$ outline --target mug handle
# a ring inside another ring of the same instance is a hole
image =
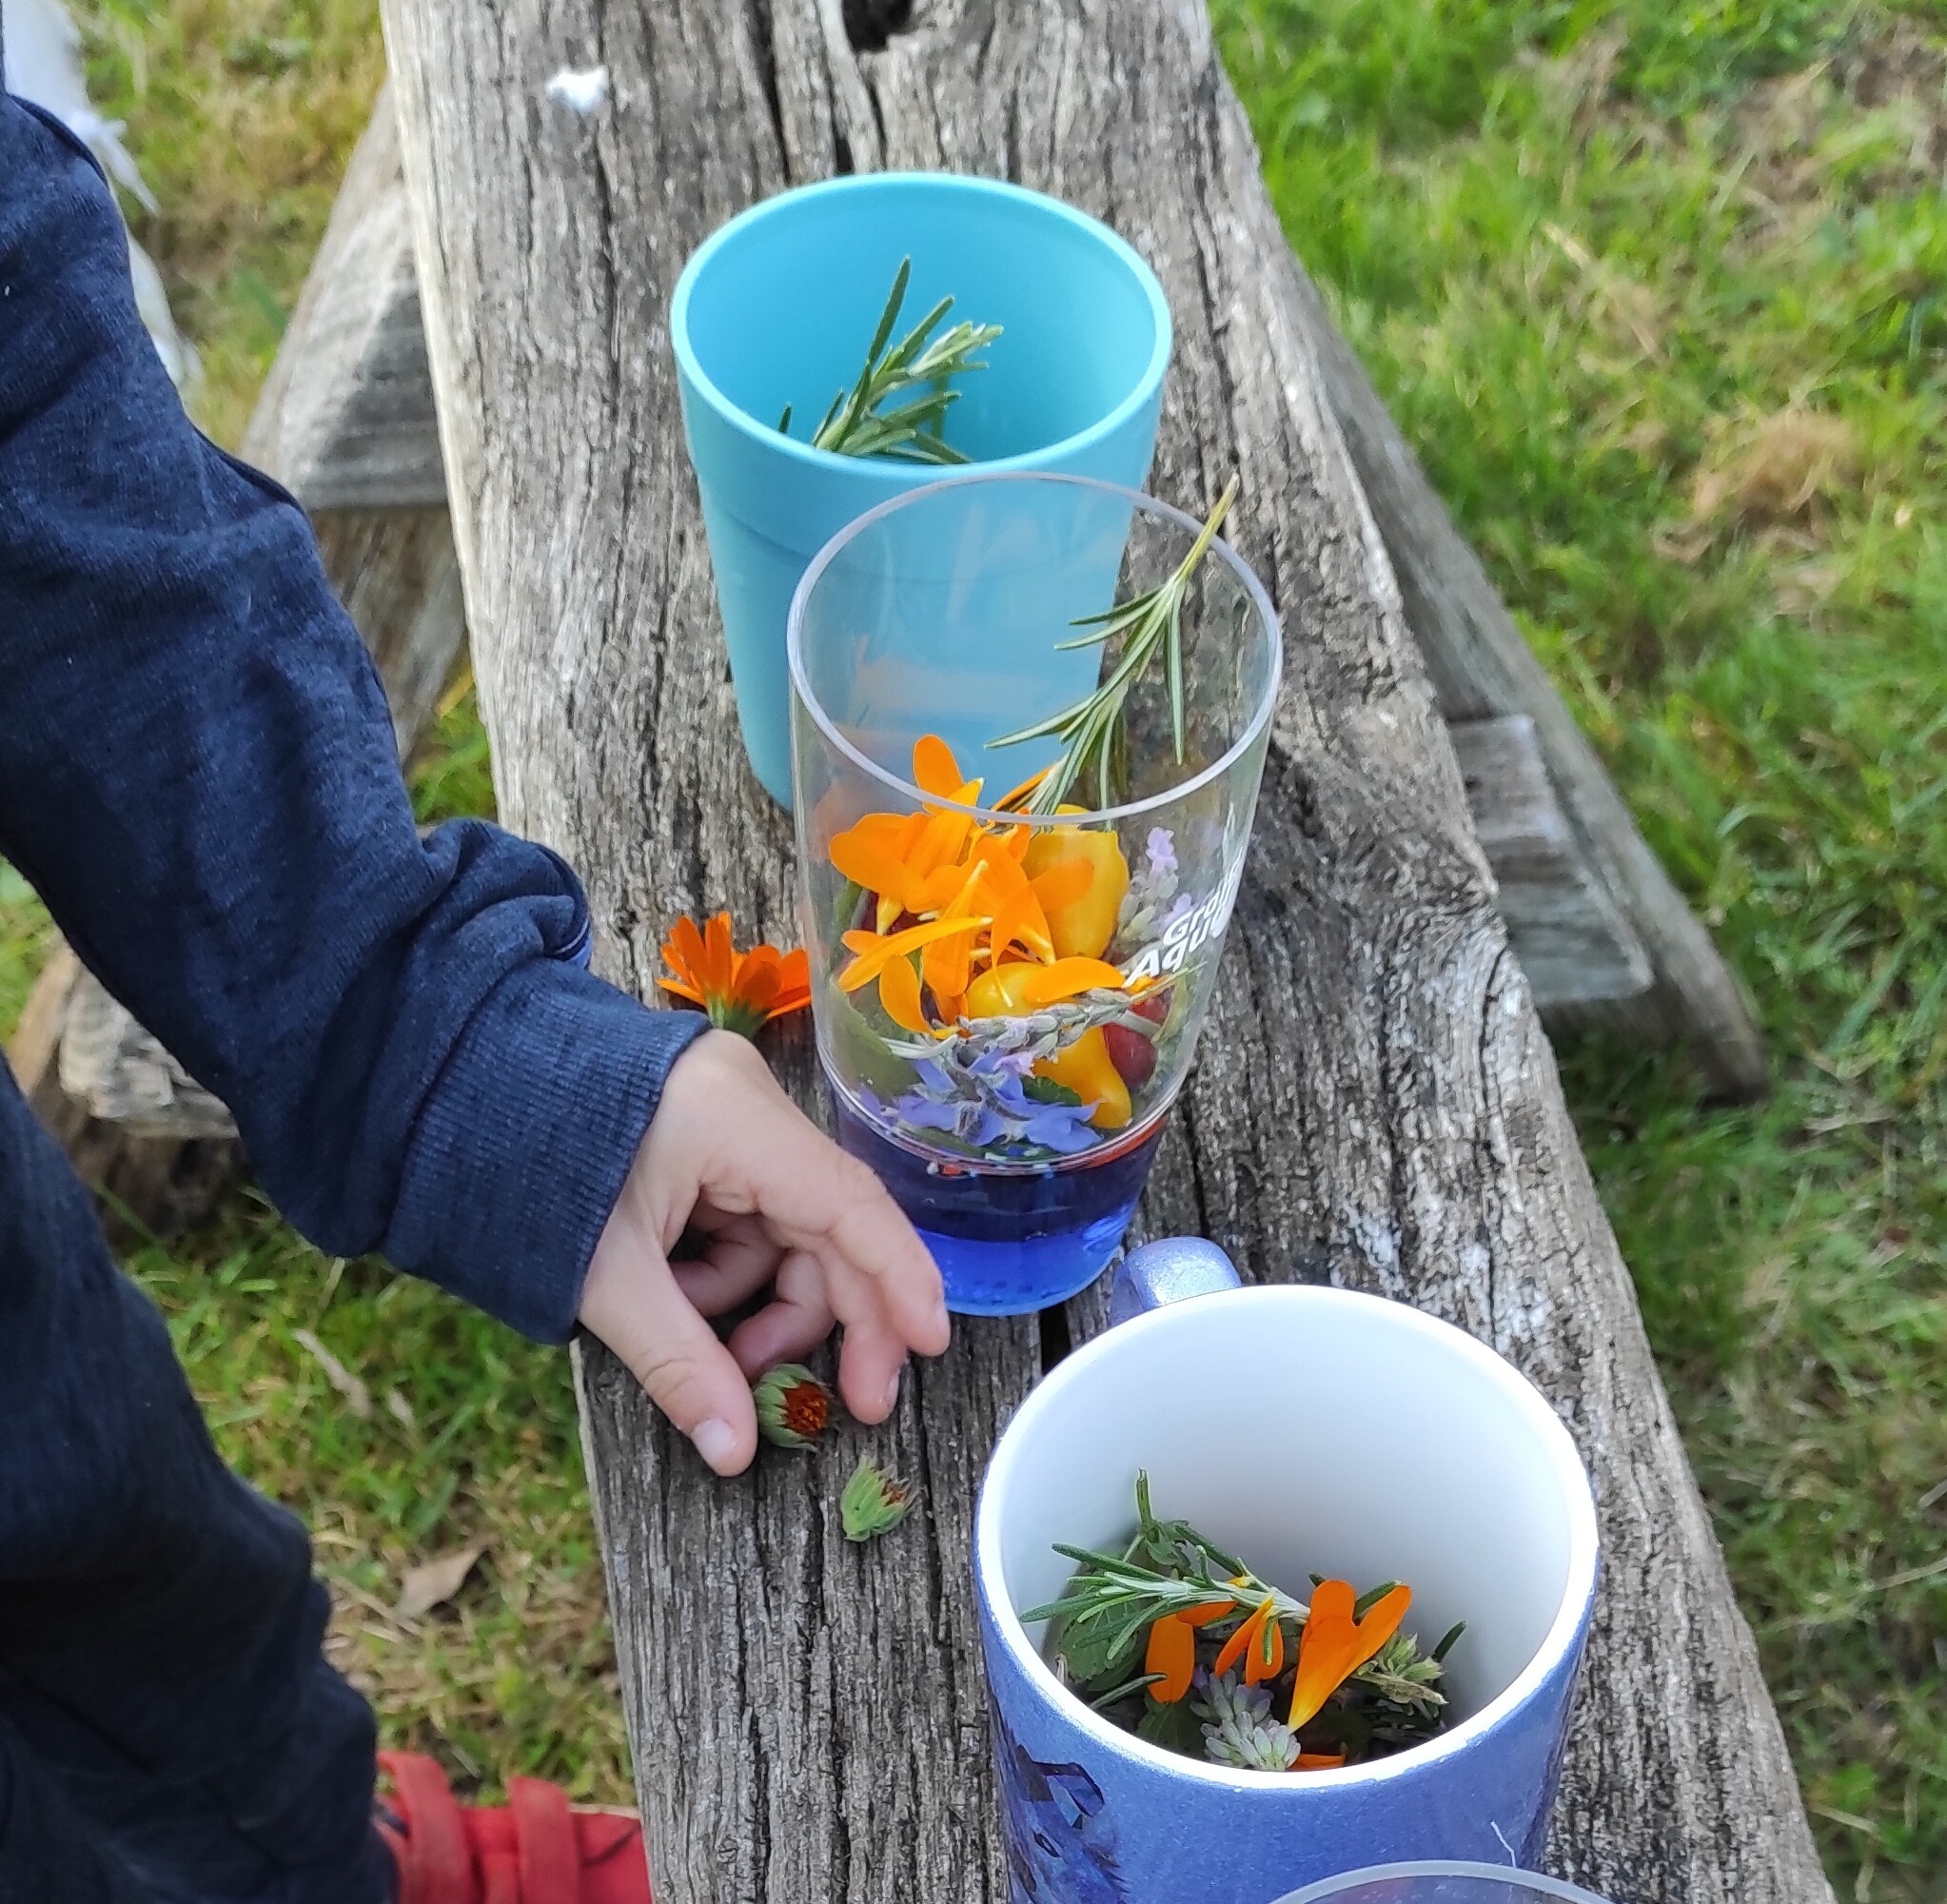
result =
[[[1109,1324],[1113,1325],[1170,1304],[1241,1287],[1241,1278],[1226,1252],[1206,1238],[1185,1236],[1161,1239],[1146,1244],[1126,1256],[1113,1274],[1109,1302]]]

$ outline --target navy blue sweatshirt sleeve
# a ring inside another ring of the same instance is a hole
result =
[[[580,888],[559,857],[481,822],[454,823],[420,839],[398,769],[390,720],[372,663],[327,585],[304,514],[280,488],[216,450],[188,423],[135,312],[120,218],[94,166],[66,135],[0,92],[0,850],[37,888],[80,957],[233,1113],[263,1186],[300,1229],[332,1253],[378,1251],[544,1341],[566,1338],[589,1258],[675,1059],[703,1024],[697,1014],[649,1011],[583,970],[590,929]]]

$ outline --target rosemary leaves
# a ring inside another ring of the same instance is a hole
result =
[[[1232,1769],[1300,1773],[1359,1763],[1407,1749],[1437,1735],[1446,1723],[1443,1663],[1465,1629],[1457,1624],[1429,1654],[1400,1628],[1412,1599],[1408,1587],[1389,1581],[1357,1596],[1349,1582],[1314,1577],[1309,1601],[1301,1601],[1258,1577],[1240,1559],[1219,1550],[1186,1521],[1160,1521],[1152,1512],[1146,1474],[1134,1483],[1138,1528],[1120,1555],[1058,1545],[1077,1566],[1061,1600],[1021,1617],[1050,1622],[1050,1655],[1065,1684],[1114,1723],[1159,1746]]]
[[[960,393],[948,387],[951,379],[987,367],[976,354],[1003,334],[999,326],[958,323],[936,338],[932,335],[953,307],[953,298],[942,299],[895,345],[891,340],[902,307],[911,271],[911,259],[902,260],[857,379],[849,390],[839,391],[811,439],[814,447],[842,455],[945,465],[964,464],[970,459],[944,440],[944,419]],[[794,409],[787,404],[777,428],[788,437]]]
[[[1165,665],[1174,758],[1181,765],[1185,755],[1185,709],[1181,624],[1186,592],[1237,496],[1240,481],[1233,475],[1178,568],[1153,590],[1073,623],[1091,632],[1056,645],[1058,652],[1109,643],[1119,637],[1124,644],[1103,680],[1087,696],[1052,716],[987,743],[992,747],[1008,746],[1052,735],[1064,742],[1063,755],[1035,783],[1026,810],[1038,815],[1056,814],[1077,787],[1092,776],[1088,793],[1099,811],[1117,805],[1113,770],[1125,748],[1124,715],[1129,697],[1160,652]]]

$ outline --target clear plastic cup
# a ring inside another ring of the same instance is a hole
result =
[[[1568,1904],[1604,1904],[1603,1900],[1570,1884],[1534,1874],[1484,1864],[1443,1862],[1388,1864],[1327,1879],[1288,1894],[1279,1904],[1547,1904],[1547,1900],[1568,1900]]]
[[[1100,1273],[1118,1246],[1197,1042],[1245,860],[1282,656],[1276,618],[1261,585],[1225,543],[1214,541],[1182,591],[1180,758],[1168,670],[1160,658],[1139,676],[1127,699],[1122,743],[1055,814],[1029,814],[1004,796],[1059,758],[1052,737],[993,745],[1086,697],[1116,666],[1127,638],[1078,648],[1083,621],[1171,578],[1198,540],[1199,520],[1108,483],[1044,475],[972,476],[932,485],[871,511],[826,544],[797,589],[789,621],[796,819],[818,1044],[844,1145],[875,1168],[934,1250],[956,1311],[1018,1314],[1068,1299]]]

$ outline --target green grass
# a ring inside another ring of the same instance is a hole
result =
[[[1785,0],[1520,5],[1504,0],[1218,0],[1217,22],[1291,237],[1662,854],[1753,991],[1778,1070],[1773,1098],[1751,1110],[1702,1109],[1686,1062],[1584,1040],[1563,1053],[1568,1090],[1784,1719],[1832,1872],[1844,1895],[1937,1904],[1947,1858],[1947,42],[1932,10]],[[227,1457],[311,1518],[343,1609],[332,1644],[381,1702],[389,1737],[428,1744],[479,1783],[537,1767],[606,1797],[627,1784],[563,1364],[421,1286],[322,1261],[244,1195],[209,1233],[130,1265],[167,1309]],[[142,229],[211,369],[199,410],[219,437],[238,435],[382,65],[369,0],[199,0],[167,11],[102,0],[85,11],[100,100],[121,117],[168,209]],[[486,810],[485,745],[462,697],[416,771],[422,813]],[[482,1539],[490,1551],[454,1607],[407,1625],[388,1611],[408,1564]],[[0,883],[0,1022],[17,1009],[46,930],[16,884]],[[366,1384],[375,1405],[359,1420],[291,1332],[309,1328]]]
[[[1779,1077],[1773,1099],[1753,1110],[1701,1110],[1686,1065],[1585,1042],[1564,1055],[1569,1093],[1787,1726],[1834,1877],[1860,1896],[1938,1899],[1947,1849],[1947,545],[1942,542],[1946,226],[1942,40],[1882,10],[1813,4],[1596,7],[1227,0],[1220,28],[1293,244],[1326,283],[1341,321],[1671,867],[1754,991]]]

